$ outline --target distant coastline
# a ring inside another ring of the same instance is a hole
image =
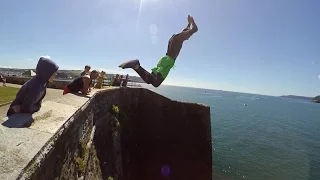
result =
[[[310,101],[314,98],[312,97],[299,96],[293,95],[282,95],[284,96],[279,96],[283,98],[300,99],[303,100],[309,100]]]
[[[320,96],[312,97],[297,96],[293,95],[288,95],[284,96],[279,96],[283,98],[297,99],[311,101],[315,103],[320,103]]]
[[[56,80],[68,81],[72,81],[73,79],[77,78],[82,71],[83,70],[58,70],[57,77],[56,75]],[[2,72],[5,76],[9,75],[10,76],[21,76],[21,74],[29,70],[31,70],[35,71],[35,69],[28,69],[8,68],[0,68],[0,72]],[[301,96],[293,95],[284,95],[280,96],[277,96],[283,98],[297,99],[311,101],[316,103],[320,103],[320,96],[312,97]],[[182,87],[200,89],[205,91],[206,90],[222,91],[226,92],[235,93],[241,93],[253,95],[261,95],[263,94],[259,94],[240,92],[224,90],[218,90],[205,88],[197,87],[180,86],[174,85],[166,85],[169,86]],[[142,78],[141,78],[137,76],[129,76],[129,81],[143,84],[145,83]],[[107,77],[111,77],[115,75],[116,74],[107,74]],[[271,96],[269,95],[262,95],[265,96]]]
[[[58,70],[57,74],[56,79],[61,80],[67,80],[69,81],[74,79],[78,77],[82,71],[83,70]],[[0,72],[1,72],[6,76],[22,76],[22,73],[27,72],[25,71],[31,70],[35,72],[35,69],[27,69],[9,68],[0,68]],[[129,80],[132,82],[141,83],[145,83],[142,78],[135,76],[129,76]],[[107,72],[106,76],[109,78],[115,75],[116,74],[108,74]],[[125,74],[126,73],[122,74],[125,75]]]

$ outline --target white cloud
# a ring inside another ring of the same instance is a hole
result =
[[[320,75],[318,75],[318,79],[320,79]]]
[[[0,65],[0,68],[13,68],[10,66]]]

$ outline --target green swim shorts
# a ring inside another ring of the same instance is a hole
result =
[[[162,75],[163,79],[165,79],[169,73],[171,69],[174,65],[175,61],[172,57],[165,55],[167,56],[163,56],[160,60],[157,65],[157,67],[153,68],[152,71],[154,74],[160,73]]]

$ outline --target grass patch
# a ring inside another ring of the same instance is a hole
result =
[[[86,165],[83,159],[79,157],[77,157],[76,160],[76,164],[77,164],[80,175],[83,175],[85,170],[85,165]]]
[[[120,122],[118,121],[116,121],[116,127],[119,128],[120,126]]]
[[[115,131],[113,131],[112,136],[118,136],[118,133]]]
[[[15,98],[16,94],[19,90],[19,88],[11,87],[0,87],[0,104],[1,104],[13,101]]]
[[[86,163],[86,158],[89,154],[89,149],[83,139],[81,140],[79,140],[79,156],[81,157],[77,157],[75,160],[78,167],[78,173],[80,176],[84,174],[85,173]]]
[[[34,160],[27,170],[26,174],[28,174],[26,175],[30,177],[39,167],[40,165],[40,163],[35,160]]]

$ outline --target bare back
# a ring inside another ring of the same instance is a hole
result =
[[[194,33],[198,31],[198,29],[195,23],[193,24],[193,28],[189,30],[181,32],[177,34],[171,35],[173,36],[169,39],[167,51],[166,55],[170,56],[171,57],[172,57],[175,61],[178,56],[180,52],[184,41],[189,39]]]
[[[170,56],[171,57],[175,60],[178,56],[181,50],[184,40],[181,38],[179,38],[179,34],[175,34],[169,39],[167,51],[166,55]]]

